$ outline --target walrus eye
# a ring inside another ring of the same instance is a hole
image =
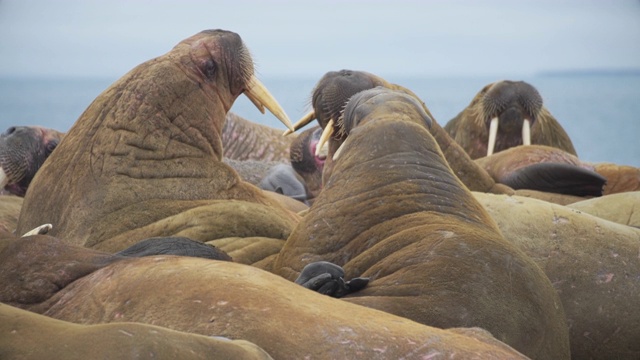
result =
[[[58,141],[56,140],[54,140],[47,143],[45,150],[45,151],[47,155],[51,153],[57,146],[58,145]]]
[[[205,76],[208,80],[212,80],[214,79],[217,68],[217,66],[214,60],[212,59],[208,59],[202,66],[201,70]]]

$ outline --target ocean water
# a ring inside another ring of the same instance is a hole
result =
[[[581,74],[534,76],[509,79],[527,81],[538,89],[543,98],[545,105],[562,125],[571,138],[580,158],[592,162],[609,162],[640,167],[640,74],[601,75]],[[40,125],[66,132],[99,93],[108,87],[117,78],[0,78],[0,131],[15,125]],[[414,91],[427,105],[438,122],[443,126],[463,109],[484,85],[501,79],[491,78],[448,78],[392,77],[386,76],[387,80],[400,84]],[[277,99],[294,122],[310,109],[310,94],[318,79],[308,78],[276,78],[262,77],[262,81]],[[269,113],[262,115],[243,95],[234,104],[232,111],[255,122],[283,129],[283,125]]]

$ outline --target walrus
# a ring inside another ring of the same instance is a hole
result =
[[[569,328],[571,354],[573,359],[640,359],[640,309],[637,305],[640,288],[640,229],[606,220],[586,213],[589,209],[579,210],[535,199],[476,192],[474,195],[498,225],[504,237],[522,250],[542,268],[560,296]],[[640,197],[638,193],[608,195],[588,200],[601,203],[611,200],[611,205],[602,205],[602,210],[615,209],[617,220],[621,222],[624,217],[638,221],[637,206]],[[622,196],[627,199],[615,199]]]
[[[17,227],[19,233],[45,223],[54,225],[51,234],[71,243],[112,252],[119,251],[149,237],[182,236],[204,242],[220,238],[245,237],[284,241],[299,218],[256,187],[241,180],[236,172],[221,161],[223,154],[221,135],[227,113],[238,96],[245,94],[260,108],[267,107],[287,126],[291,126],[286,114],[255,76],[251,57],[239,34],[222,30],[205,30],[182,41],[166,54],[137,66],[100,94],[74,124],[35,176],[26,195]]]
[[[515,81],[503,80],[486,85],[472,100],[470,104],[446,124],[444,128],[455,141],[474,159],[490,155],[518,145],[529,145],[534,144],[545,145],[561,149],[571,154],[576,155],[574,147],[568,135],[560,124],[543,104],[543,100],[536,88],[523,81]]]
[[[334,146],[328,150],[333,154],[344,139],[338,123],[339,116],[344,106],[351,96],[361,91],[380,86],[386,88],[403,92],[412,96],[420,101],[425,111],[433,121],[430,130],[455,173],[469,189],[476,191],[503,193],[513,193],[507,186],[496,184],[487,173],[471,160],[469,156],[434,119],[426,105],[419,97],[410,90],[403,86],[391,83],[376,75],[366,72],[365,71],[345,70],[327,72],[318,82],[312,92],[312,110],[293,125],[295,129],[299,129],[315,119],[323,130],[317,149],[322,149],[325,142],[331,137],[334,141],[328,146]],[[329,170],[332,166],[332,158],[327,158],[323,167]],[[291,132],[286,130],[285,135]]]
[[[595,197],[603,195],[607,179],[596,172],[593,166],[583,163],[575,156],[560,149],[542,145],[518,145],[492,155],[474,160],[487,171],[496,182],[504,184],[516,190],[525,189],[585,197]]]
[[[310,204],[317,195],[318,195],[322,188],[322,172],[327,155],[320,150],[316,156],[316,150],[323,130],[319,126],[315,126],[300,133],[292,142],[290,148],[290,162],[291,166],[304,181],[306,189],[306,199]]]
[[[496,182],[505,184],[514,189],[531,189],[577,196],[575,199],[563,197],[571,201],[551,201],[563,204],[583,200],[590,197],[640,190],[640,169],[631,166],[608,163],[595,163],[583,161],[576,156],[558,148],[542,145],[519,145],[489,156],[474,160],[487,171]],[[521,191],[516,191],[516,195],[522,195]],[[549,200],[546,196],[543,200]]]
[[[226,339],[181,332],[157,326],[130,322],[90,325],[82,325],[58,320],[0,303],[0,358],[5,359],[58,359],[62,360],[151,358],[156,359],[185,359],[202,360],[214,358],[225,359],[272,359],[265,351],[248,341]]]
[[[127,332],[143,328],[148,324],[184,333],[246,341],[230,344],[245,345],[254,344],[276,359],[387,359],[445,357],[455,359],[483,358],[492,359],[527,359],[523,355],[479,328],[439,329],[386,313],[322,295],[256,267],[224,261],[170,255],[135,258],[123,257],[73,245],[45,235],[0,240],[0,302],[44,315],[48,318],[77,324],[73,326],[50,320],[47,324],[40,316],[36,319],[43,325],[42,333],[23,332],[22,342],[12,343],[11,348],[28,342],[34,346],[33,351],[41,353],[49,342],[38,337],[49,332],[52,326],[68,330],[79,337],[91,329],[100,329],[106,338],[101,343],[110,343],[111,335],[119,329]],[[196,336],[168,334],[169,330],[159,330],[156,339],[167,341],[165,349],[170,349],[181,338],[184,351],[201,350]],[[0,331],[17,326],[26,329],[35,316],[0,323]],[[147,337],[139,336],[140,346],[147,344]],[[0,317],[5,313],[4,305],[0,305]],[[126,349],[131,343],[126,341],[121,346]],[[204,354],[211,358],[217,354]],[[82,346],[78,351],[87,351]]]
[[[56,130],[37,126],[11,126],[0,135],[0,189],[4,189],[7,192],[19,196],[24,196],[29,185],[36,173],[44,162],[57,146],[64,134]]]
[[[347,279],[363,277],[371,279],[365,288],[342,297],[344,301],[385,311],[424,324],[441,328],[460,327],[481,327],[530,358],[553,359],[569,358],[568,330],[559,298],[545,274],[530,258],[503,237],[493,220],[453,172],[428,129],[433,123],[420,102],[406,93],[378,87],[357,93],[350,98],[338,122],[341,136],[345,138],[336,154],[330,138],[328,158],[334,158],[334,166],[330,172],[325,168],[325,186],[307,213],[293,231],[271,267],[272,271],[290,280],[296,279],[307,263],[327,261],[343,268]]]

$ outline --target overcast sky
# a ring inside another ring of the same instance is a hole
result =
[[[317,79],[327,71],[345,68],[365,70],[382,75],[469,76],[521,74],[528,75],[547,70],[574,70],[600,68],[640,68],[640,0],[619,0],[443,1],[251,1],[85,0],[0,0],[0,75],[61,75],[119,77],[138,64],[168,51],[179,41],[204,29],[221,28],[238,32],[252,52],[260,76],[305,75]]]

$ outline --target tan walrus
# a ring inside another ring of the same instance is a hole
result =
[[[496,224],[452,171],[428,128],[432,122],[419,101],[405,93],[380,87],[358,93],[349,100],[339,121],[344,142],[336,153],[329,139],[329,157],[335,160],[330,172],[325,168],[325,187],[286,242],[273,265],[273,271],[291,280],[295,279],[307,264],[318,261],[327,261],[343,267],[347,278],[367,277],[371,279],[367,287],[341,298],[346,301],[381,310],[425,324],[442,328],[475,326],[485,328],[497,338],[531,358],[548,359],[569,358],[568,332],[559,298],[543,271],[520,250],[503,238]]]
[[[97,343],[94,352],[82,340],[113,344],[120,334],[128,337],[120,340],[118,347],[153,350],[153,339],[164,342],[155,346],[169,352],[176,348],[186,352],[201,351],[216,345],[211,336],[233,339],[226,348],[242,347],[246,350],[260,350],[245,341],[256,344],[275,359],[401,359],[441,357],[451,359],[526,359],[523,355],[491,336],[488,332],[478,328],[442,330],[383,312],[324,296],[275,275],[251,266],[229,262],[179,256],[155,256],[139,258],[126,258],[68,244],[48,236],[39,235],[22,238],[0,239],[0,302],[43,314],[46,318],[26,314],[0,305],[0,319],[6,314],[17,313],[16,321],[0,321],[0,338],[9,339],[14,335],[20,336],[5,347],[0,339],[0,351],[31,346],[31,350],[39,354],[45,351],[50,339],[44,335],[56,330],[63,333],[54,334],[54,339],[66,340],[82,358],[92,358],[99,354],[118,354],[117,349],[106,349]],[[210,353],[206,358],[232,358],[232,352]],[[136,332],[145,330],[157,331],[152,339]],[[131,343],[128,334],[132,334],[139,343]],[[104,338],[91,334],[99,330]],[[10,332],[15,329],[25,330],[14,334]],[[36,333],[34,326],[43,326]],[[70,340],[64,334],[75,335]],[[54,321],[50,317],[67,322]]]
[[[531,85],[522,81],[517,82],[505,80],[486,85],[474,98],[468,106],[446,124],[444,128],[458,144],[474,159],[490,155],[518,145],[529,145],[534,144],[545,145],[561,149],[571,154],[576,155],[574,147],[568,135],[559,123],[543,105],[543,101],[538,91]]]
[[[207,30],[182,41],[166,54],[139,65],[100,94],[75,123],[35,177],[26,196],[18,224],[18,234],[45,223],[53,224],[51,235],[58,236],[71,243],[114,252],[125,248],[142,239],[151,237],[176,235],[204,241],[230,237],[251,237],[257,241],[284,241],[299,217],[282,207],[254,186],[242,181],[235,171],[221,161],[223,154],[221,135],[226,115],[237,97],[244,93],[260,108],[267,107],[289,127],[289,121],[284,112],[254,75],[253,62],[245,45],[236,33],[220,30]]]

